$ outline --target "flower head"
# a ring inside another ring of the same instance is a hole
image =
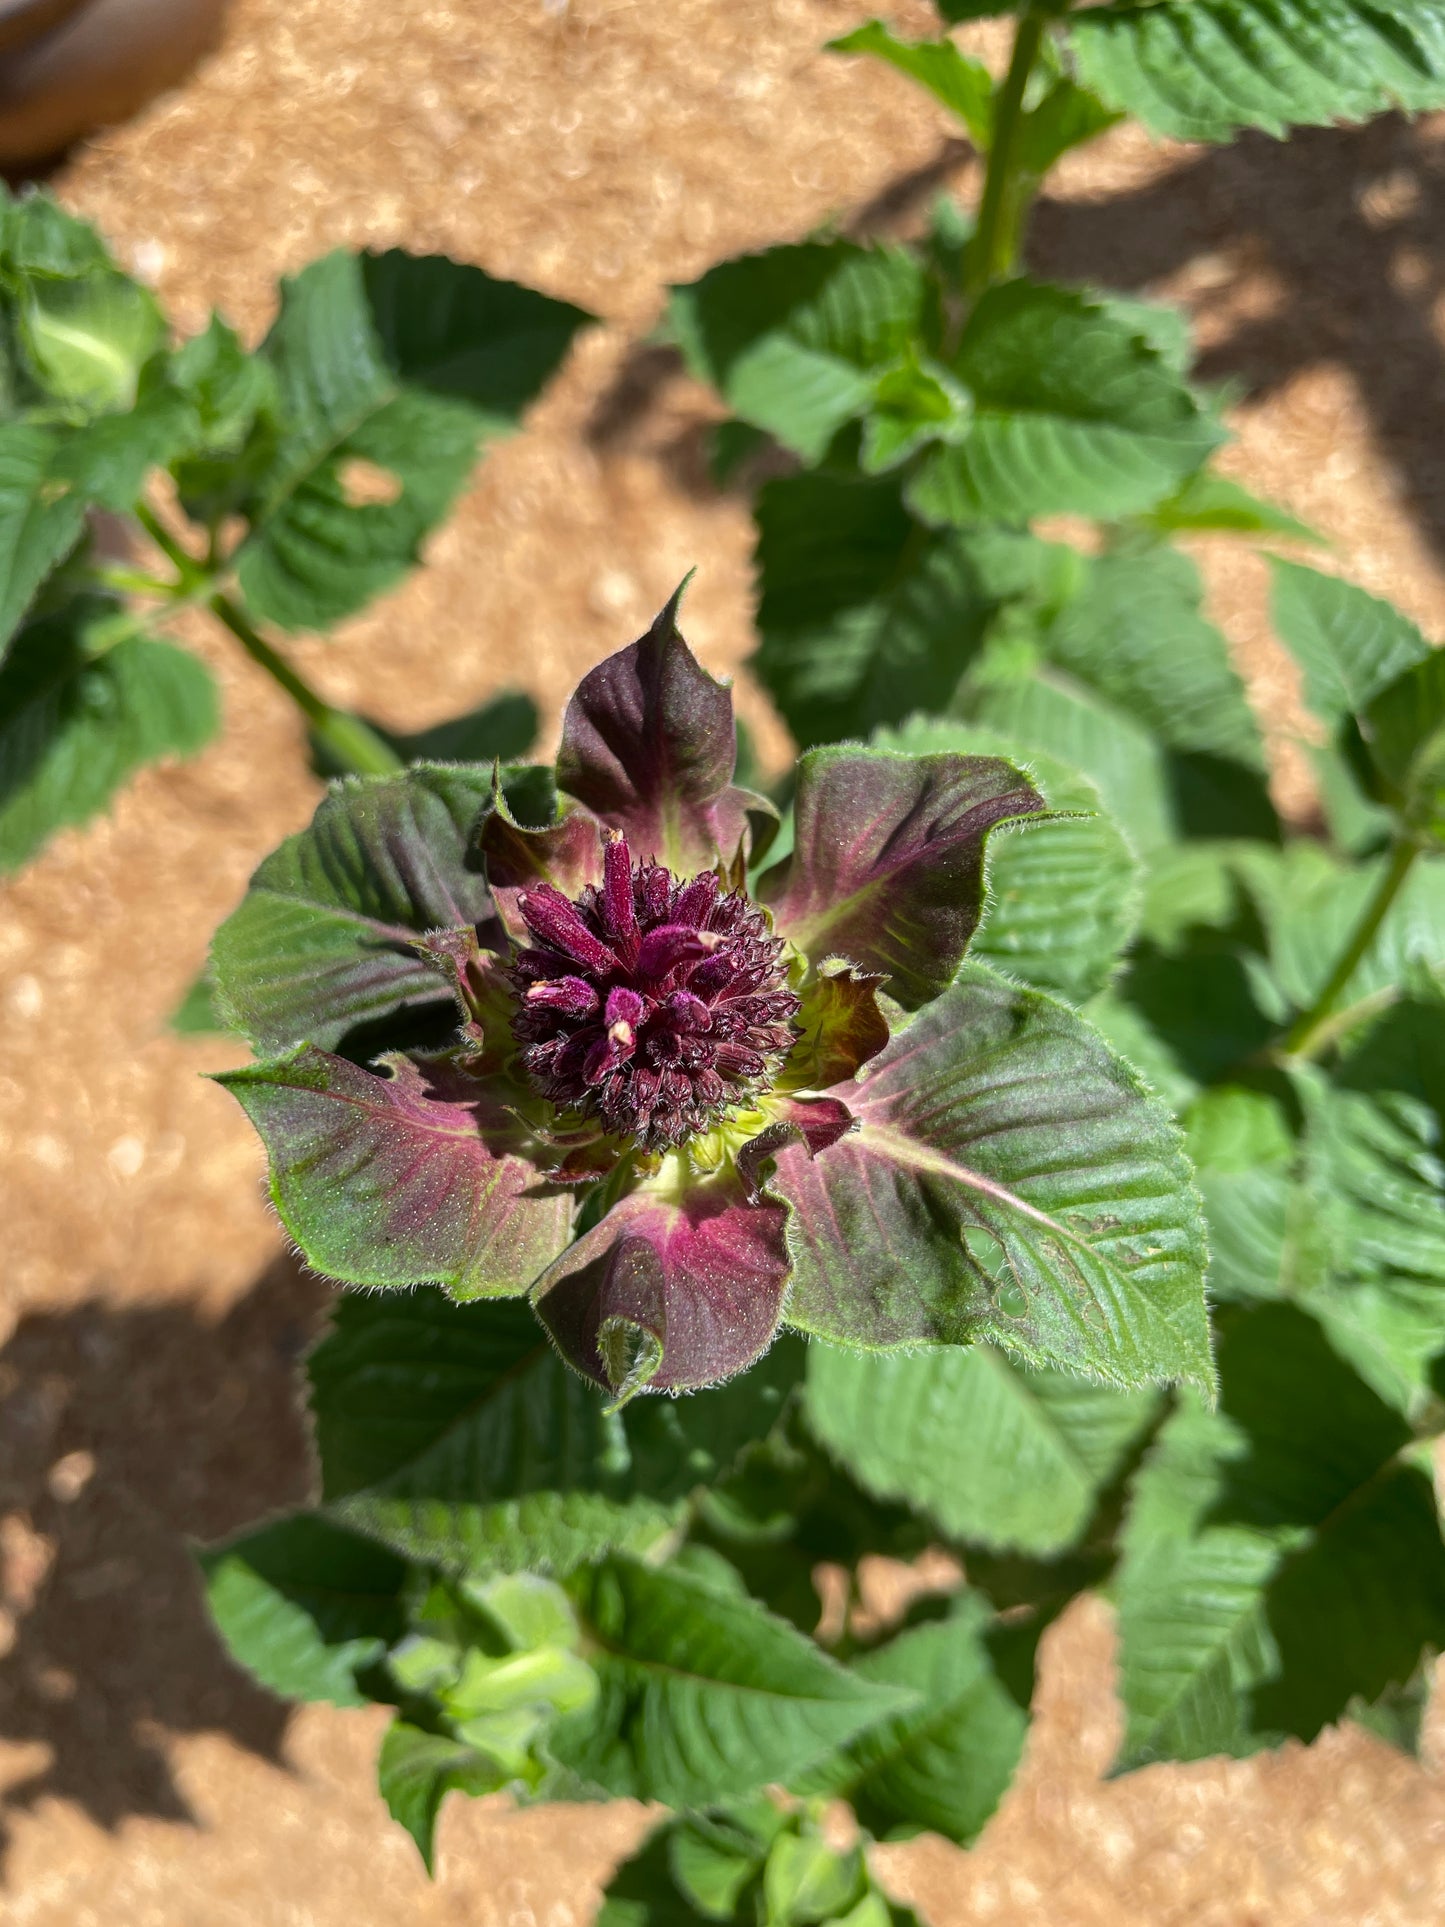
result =
[[[615,832],[605,841],[603,884],[585,886],[574,902],[546,882],[519,893],[519,912],[534,943],[518,953],[510,971],[520,1005],[513,1024],[521,1066],[537,1092],[561,1110],[576,1112],[644,1151],[673,1150],[756,1101],[775,1079],[795,1041],[799,997],[788,985],[783,941],[773,935],[764,915],[740,890],[724,891],[715,870],[681,881],[655,862],[634,863],[626,838]]]
[[[1038,998],[984,972],[954,984],[984,902],[984,841],[995,825],[1042,809],[1029,781],[1001,758],[948,751],[914,756],[850,745],[811,751],[798,765],[786,855],[767,864],[777,810],[737,784],[731,696],[700,667],[677,631],[675,596],[646,635],[586,675],[569,704],[556,765],[492,771],[475,828],[456,844],[484,773],[442,766],[348,791],[347,862],[360,847],[371,901],[401,904],[359,951],[347,920],[307,954],[345,959],[309,993],[336,1039],[338,1006],[370,1024],[416,994],[417,960],[449,983],[462,1023],[443,1052],[393,1051],[369,1068],[312,1043],[227,1078],[268,1141],[277,1207],[310,1261],[344,1280],[387,1287],[435,1280],[462,1298],[525,1292],[564,1357],[615,1395],[694,1389],[740,1372],[768,1346],[780,1323],[871,1347],[959,1340],[1006,1330],[1033,1357],[1051,1344],[1032,1297],[1041,1239],[1075,1235],[1006,1184],[1018,1167],[1043,1198],[1057,1179],[1056,1139],[1034,1140],[1032,1120],[1055,1089],[1094,1090],[1103,1118],[1119,1088],[1085,1051],[1062,1084],[1037,1072]],[[271,1025],[291,981],[271,974],[262,983]],[[973,1096],[962,1066],[989,1067]]]

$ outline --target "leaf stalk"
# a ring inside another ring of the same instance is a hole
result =
[[[1311,1057],[1332,1033],[1331,1020],[1340,997],[1371,946],[1383,922],[1408,877],[1421,848],[1413,839],[1402,836],[1395,842],[1387,868],[1363,910],[1351,936],[1325,984],[1310,1008],[1300,1015],[1286,1035],[1282,1048],[1286,1056]]]
[[[362,718],[330,706],[260,634],[243,610],[229,597],[217,591],[208,600],[209,609],[240,642],[249,656],[273,678],[302,712],[315,735],[348,770],[361,775],[392,775],[405,768],[401,758]]]

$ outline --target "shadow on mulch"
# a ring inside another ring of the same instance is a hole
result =
[[[11,1593],[39,1578],[33,1599],[18,1598],[15,1642],[0,1664],[0,1730],[10,1742],[43,1742],[51,1759],[6,1790],[4,1808],[14,1812],[51,1797],[73,1801],[106,1828],[131,1815],[194,1819],[165,1762],[165,1735],[219,1730],[263,1757],[278,1759],[289,1712],[230,1664],[206,1615],[187,1542],[222,1538],[267,1512],[305,1500],[311,1467],[295,1368],[335,1289],[282,1259],[217,1323],[178,1303],[124,1308],[96,1302],[24,1318],[0,1357],[0,1515],[8,1516]],[[54,1547],[48,1569],[40,1576],[42,1542]]]
[[[1096,203],[1040,199],[1031,228],[1028,265],[1040,276],[1133,291],[1146,291],[1206,255],[1227,252],[1229,272],[1218,293],[1228,302],[1245,274],[1259,274],[1280,285],[1280,298],[1267,315],[1234,323],[1198,364],[1202,380],[1231,381],[1243,405],[1262,399],[1311,368],[1333,364],[1349,371],[1382,449],[1401,477],[1403,505],[1437,553],[1445,559],[1445,362],[1434,312],[1445,290],[1445,145],[1420,124],[1389,115],[1362,128],[1300,130],[1286,143],[1247,133],[1229,147],[1204,149],[1149,184]],[[706,459],[710,422],[664,423],[659,405],[682,368],[673,349],[647,342],[629,352],[589,423],[589,440],[598,448],[643,444],[663,464],[674,484],[692,495],[717,493]],[[965,144],[949,139],[934,161],[897,179],[846,224],[849,233],[880,236],[918,232],[937,193],[960,185],[973,161]],[[743,468],[727,490],[749,492],[766,473]],[[1203,319],[1215,294],[1206,289],[1197,302]]]

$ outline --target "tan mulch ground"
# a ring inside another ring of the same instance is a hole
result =
[[[313,807],[295,720],[257,671],[198,632],[226,688],[225,738],[191,766],[146,774],[104,824],[65,837],[6,893],[0,924],[0,1202],[5,1281],[0,1323],[0,1781],[9,1831],[0,1909],[6,1927],[482,1927],[585,1923],[610,1865],[640,1831],[635,1808],[534,1811],[452,1801],[442,1821],[440,1878],[431,1887],[371,1790],[378,1718],[315,1708],[290,1716],[230,1669],[203,1621],[184,1547],[302,1495],[307,1477],[290,1371],[327,1298],[286,1260],[261,1198],[258,1146],[229,1099],[200,1078],[227,1050],[166,1035],[164,1022],[258,858]],[[943,181],[968,189],[972,165],[937,113],[895,77],[817,51],[865,12],[854,0],[476,1],[238,0],[223,50],[178,93],[70,161],[55,182],[67,203],[93,216],[191,329],[214,303],[252,331],[265,325],[274,277],[337,243],[439,248],[591,306],[606,318],[521,438],[496,453],[412,585],[301,658],[328,693],[414,727],[515,685],[533,692],[549,722],[576,674],[638,631],[688,565],[701,567],[688,609],[691,638],[715,669],[734,667],[750,649],[747,511],[707,488],[700,454],[707,399],[635,341],[657,315],[664,287],[743,247],[796,236],[829,217],[873,229],[914,224]],[[1445,400],[1440,325],[1445,156],[1441,126],[1388,124],[1209,152],[1162,148],[1127,130],[1068,166],[1036,226],[1039,265],[1180,297],[1199,321],[1210,372],[1239,386],[1234,471],[1331,534],[1343,568],[1445,634]],[[972,1855],[929,1841],[882,1856],[900,1888],[938,1923],[999,1922],[1001,1927],[1348,1927],[1445,1919],[1445,1784],[1356,1731],[1269,1758],[1101,1780],[1115,1729],[1107,1614],[1085,1603],[1047,1640],[1037,1723],[1020,1781]],[[1292,686],[1264,632],[1259,567],[1230,547],[1207,557],[1216,598],[1267,721],[1280,723]],[[784,739],[746,683],[742,705],[775,757]],[[910,0],[890,16],[919,31],[930,16]]]

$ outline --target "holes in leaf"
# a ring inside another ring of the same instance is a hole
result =
[[[388,506],[396,502],[403,494],[403,483],[394,472],[363,457],[349,457],[338,466],[338,480],[347,505],[354,508],[369,506]]]
[[[977,1273],[989,1286],[995,1307],[1007,1318],[1022,1318],[1028,1314],[1030,1298],[1018,1279],[1012,1263],[1000,1239],[983,1226],[968,1224],[961,1229],[962,1242],[969,1260]]]

